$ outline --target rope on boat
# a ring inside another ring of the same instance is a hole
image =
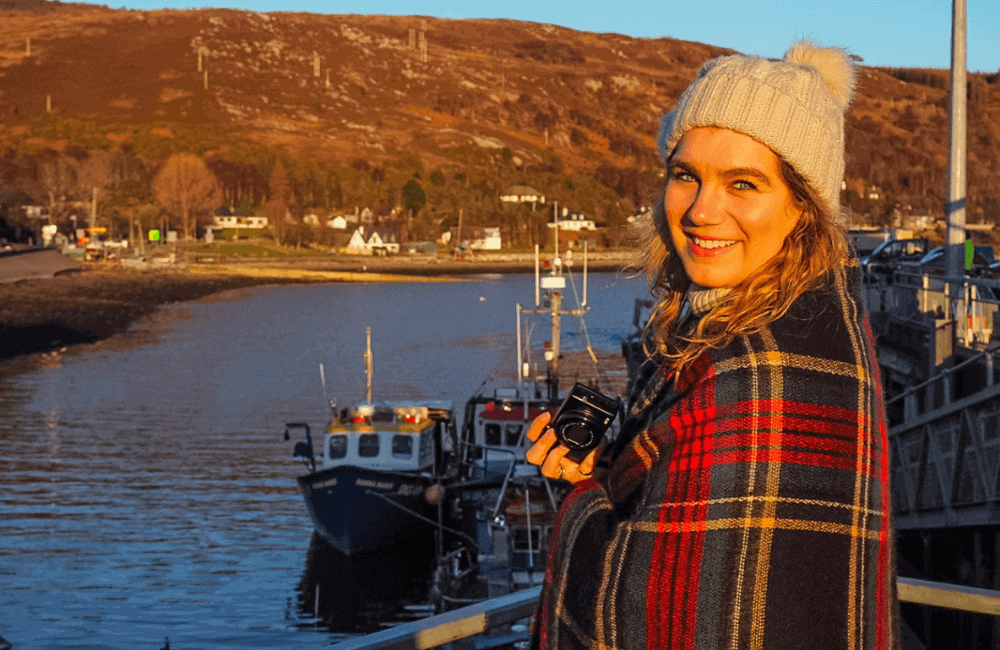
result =
[[[385,495],[366,489],[365,493],[382,499],[389,504],[416,518],[440,528],[442,530],[461,537],[470,543],[478,554],[478,542],[463,532],[455,530],[441,524],[394,501]]]
[[[580,314],[579,318],[580,322],[580,326],[586,343],[586,350],[591,358],[600,377],[604,382],[606,386],[611,386],[611,381],[601,366],[593,349],[583,314]],[[574,296],[578,309],[582,310],[582,305],[578,294],[573,275],[571,270],[567,269],[567,274],[570,281],[569,283],[572,288]]]

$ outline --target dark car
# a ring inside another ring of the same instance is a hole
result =
[[[860,258],[860,264],[866,275],[890,275],[900,262],[917,262],[926,255],[930,249],[928,238],[913,238],[911,239],[895,239],[887,240],[875,248],[871,254]]]

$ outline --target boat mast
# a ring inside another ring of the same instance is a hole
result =
[[[371,348],[371,326],[366,327],[366,349],[364,358],[365,360],[366,384],[367,394],[366,403],[371,405],[372,393],[373,362]]]
[[[520,313],[549,314],[551,322],[551,336],[548,349],[544,352],[547,368],[546,372],[547,398],[551,400],[558,400],[559,378],[558,374],[561,332],[561,315],[574,315],[581,316],[587,313],[590,309],[585,300],[577,310],[562,310],[562,291],[566,286],[566,280],[563,274],[563,263],[559,255],[558,232],[558,203],[555,203],[553,213],[554,245],[555,255],[550,265],[550,273],[544,277],[539,277],[538,266],[539,248],[536,244],[536,296],[535,309],[524,309],[518,304],[517,308]],[[545,309],[540,303],[539,288],[545,289],[549,303]],[[586,284],[586,268],[584,282]]]

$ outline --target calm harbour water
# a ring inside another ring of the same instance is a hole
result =
[[[304,470],[282,438],[285,421],[305,421],[321,427],[328,418],[317,364],[325,364],[328,393],[345,405],[364,397],[364,326],[372,326],[375,365],[374,398],[431,398],[455,400],[458,410],[493,370],[513,375],[515,304],[533,302],[533,276],[481,276],[469,282],[290,286],[239,291],[220,298],[166,306],[121,338],[56,354],[0,363],[0,634],[21,650],[31,648],[160,649],[168,636],[171,648],[317,648],[332,641],[326,629],[306,626],[298,589],[312,563],[308,556],[312,527],[293,478]],[[630,331],[634,299],[648,295],[643,280],[596,273],[589,278],[592,310],[585,324],[594,347],[615,350]],[[563,317],[564,348],[582,347],[578,318]],[[537,321],[534,340],[546,339],[547,324]],[[574,292],[567,288],[567,307],[575,306]]]

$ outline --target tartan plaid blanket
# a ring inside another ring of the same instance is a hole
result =
[[[860,277],[856,268],[831,274],[825,287],[802,295],[786,315],[758,334],[738,339],[724,349],[710,350],[676,378],[663,366],[648,362],[635,384],[626,419],[611,454],[608,474],[577,485],[565,499],[556,522],[533,642],[539,648],[638,648],[771,650],[794,649],[896,649],[899,645],[894,538],[891,522],[887,436],[874,342],[861,295]]]

